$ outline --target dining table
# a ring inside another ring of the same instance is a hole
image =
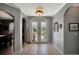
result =
[[[12,38],[12,34],[0,34],[0,46],[5,45],[7,45],[9,42],[11,45]]]

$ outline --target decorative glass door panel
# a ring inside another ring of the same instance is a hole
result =
[[[37,19],[39,20],[31,20],[30,24],[31,22],[30,31],[30,38],[32,39],[30,39],[32,43],[35,42],[48,42],[48,35],[49,37],[48,32],[48,22],[45,20],[41,20]]]
[[[48,30],[47,32],[47,23],[45,22],[41,22],[41,42],[48,42],[48,39],[47,36],[48,38],[47,34]]]
[[[31,27],[32,31],[32,42],[38,42],[38,23],[36,22],[32,22],[32,29]]]

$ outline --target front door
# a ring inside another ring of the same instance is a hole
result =
[[[48,21],[45,19],[39,19],[35,20],[37,19],[32,19],[30,22],[31,26],[30,27],[30,40],[32,43],[36,42],[40,42],[40,43],[44,42],[48,42],[49,41],[48,38],[49,35],[48,34],[49,31],[48,30],[49,25],[48,27]]]

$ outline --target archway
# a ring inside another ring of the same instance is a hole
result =
[[[64,30],[65,38],[65,42],[64,47],[65,45],[65,51],[64,49],[66,55],[67,54],[77,54],[78,53],[79,55],[79,50],[78,52],[79,47],[78,42],[79,44],[79,39],[78,41],[79,35],[79,24],[78,26],[79,22],[79,6],[73,6],[75,5],[71,6],[66,10],[66,11],[64,15],[64,28],[65,26]],[[75,27],[75,25],[76,25],[76,26]],[[75,34],[76,34],[76,35],[75,36]]]

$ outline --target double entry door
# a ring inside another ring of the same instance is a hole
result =
[[[30,39],[32,43],[35,42],[48,42],[49,40],[48,41],[49,36],[48,38],[49,34],[48,36],[49,30],[48,29],[49,25],[48,27],[48,21],[45,19],[32,19],[30,22],[30,26],[31,24],[30,29],[30,34],[31,38],[30,36],[31,39]]]

